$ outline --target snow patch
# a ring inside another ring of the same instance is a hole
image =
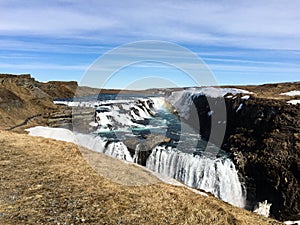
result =
[[[61,128],[55,128],[38,126],[26,129],[29,133],[29,135],[34,136],[38,136],[47,138],[51,138],[57,140],[69,142],[76,144],[94,151],[106,154],[114,157],[118,159],[125,160],[132,162],[133,160],[126,146],[121,142],[110,142],[102,137],[85,134],[75,133],[67,129]]]
[[[246,96],[241,97],[241,99],[246,100],[247,100],[251,97],[248,95],[244,95]]]
[[[34,127],[26,129],[30,136],[37,136],[42,137],[55,139],[56,140],[69,142],[76,143],[76,138],[74,134],[69,130],[62,128],[55,128],[39,126],[35,126],[37,127]]]
[[[300,95],[300,91],[294,90],[295,91],[284,92],[286,93],[282,93],[279,95],[293,96],[299,96]]]
[[[286,102],[289,104],[291,104],[295,105],[300,104],[300,100],[291,100]]]
[[[293,225],[300,225],[300,220],[296,220],[298,221],[285,221],[284,224]]]

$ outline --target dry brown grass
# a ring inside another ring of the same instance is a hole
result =
[[[299,96],[291,96],[281,95],[281,93],[283,93],[300,89],[300,82],[291,82],[289,83],[276,83],[272,84],[256,85],[236,86],[230,86],[235,88],[239,88],[253,92],[253,95],[258,98],[271,99],[275,99],[280,100],[278,99],[288,100],[295,99],[299,99]]]
[[[156,178],[146,171],[136,172],[129,172],[142,169],[124,163],[101,154],[91,153],[90,157],[95,165],[100,164],[95,170],[86,162],[77,146],[73,144],[46,139],[33,137],[23,134],[17,134],[10,132],[0,131],[0,143],[1,147],[0,162],[0,224],[223,224],[280,224],[275,221],[229,205],[211,196],[207,197],[197,194],[184,187],[177,187],[159,182]],[[116,175],[123,171],[122,176],[124,180],[138,179],[152,181],[152,185],[132,186],[121,185],[101,176],[103,170],[109,171]],[[83,154],[88,155],[89,151],[85,150]]]

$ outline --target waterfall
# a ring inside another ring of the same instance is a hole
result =
[[[125,161],[133,162],[133,160],[127,148],[123,142],[113,142],[109,144],[108,144],[107,148],[104,151],[104,153],[118,159],[127,160]]]
[[[226,159],[222,158],[212,159],[202,156],[195,156],[175,150],[169,147],[158,146],[154,148],[146,163],[146,167],[154,171],[176,179],[191,187],[202,189],[231,204],[240,207],[245,207],[245,197],[242,185],[239,180],[237,172],[233,163],[230,159]]]
[[[170,103],[181,118],[189,119],[193,102],[193,98],[202,95],[213,97],[219,97],[224,95],[229,92],[233,94],[242,93],[246,92],[238,89],[220,89],[208,88],[192,88],[185,90],[171,93],[166,99],[163,97],[139,98],[128,100],[111,100],[85,103],[81,102],[80,106],[87,105],[95,107],[95,121],[91,124],[99,134],[104,135],[120,131],[118,134],[122,138],[112,139],[109,135],[109,140],[100,136],[76,134],[77,144],[87,147],[90,149],[110,155],[117,158],[145,165],[146,160],[146,167],[154,171],[164,175],[178,180],[191,187],[202,189],[231,204],[240,207],[245,207],[245,194],[244,189],[239,179],[238,174],[233,163],[230,159],[222,158],[213,159],[206,156],[202,156],[190,154],[185,150],[193,149],[186,146],[195,140],[198,142],[198,132],[197,138],[193,138],[194,133],[186,130],[182,123],[180,132],[177,120],[172,120],[168,117],[163,117],[160,111],[170,108]],[[167,126],[170,131],[169,135],[172,137],[171,132],[178,133],[190,142],[183,147],[185,151],[180,151],[171,147],[157,146],[151,152],[141,152],[145,149],[139,144],[135,145],[135,151],[132,157],[126,146],[121,140],[127,139],[127,135],[145,134],[142,132],[138,133],[139,130],[145,131],[146,129],[159,133],[168,134],[161,128]],[[217,113],[213,111],[209,111],[207,115],[211,117]],[[151,130],[152,127],[158,127],[161,131]],[[164,119],[165,121],[162,126],[158,119]],[[166,118],[171,120],[169,121],[165,120]]]
[[[87,148],[94,151],[100,152],[118,159],[125,160],[133,163],[133,159],[130,154],[126,146],[123,142],[114,142],[106,140],[101,137],[87,134],[82,134],[78,133],[75,135],[76,141],[75,143],[79,145]]]
[[[118,159],[125,160],[133,163],[133,158],[132,158],[128,149],[124,143],[119,141],[110,141],[102,137],[89,134],[74,133],[67,129],[61,128],[55,128],[38,126],[26,129],[29,133],[29,135],[33,136],[37,136],[70,142],[74,143],[91,150],[109,155]]]

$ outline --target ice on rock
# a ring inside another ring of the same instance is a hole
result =
[[[213,111],[209,111],[208,114],[208,116],[213,116],[211,115],[215,112]]]
[[[236,112],[240,111],[242,109],[243,105],[243,104],[242,102],[236,110]]]
[[[245,90],[233,88],[222,88],[206,87],[203,87],[199,88],[191,88],[181,91],[171,92],[173,93],[169,96],[168,96],[166,100],[175,108],[181,118],[188,119],[189,117],[190,110],[192,103],[193,105],[193,98],[200,96],[204,96],[214,98],[223,97],[227,94],[231,93],[232,95],[229,97],[235,99],[237,97],[233,95],[242,94],[251,94],[253,93]]]

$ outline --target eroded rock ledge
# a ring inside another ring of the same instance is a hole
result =
[[[171,139],[164,136],[151,134],[149,135],[145,135],[142,139],[137,137],[127,138],[124,142],[130,152],[130,153],[133,157],[136,153],[138,161],[135,163],[137,163],[143,166],[146,166],[146,162],[148,158],[151,153],[153,148],[160,144],[170,142]]]

